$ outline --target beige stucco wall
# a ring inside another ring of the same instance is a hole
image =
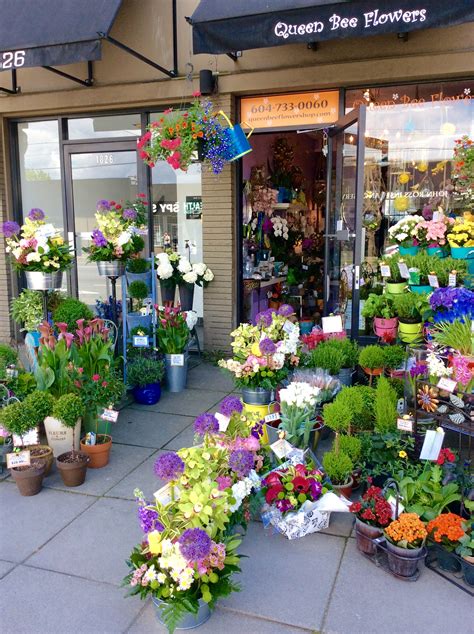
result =
[[[225,56],[192,55],[191,29],[185,20],[198,4],[197,0],[178,0],[179,78],[170,79],[108,43],[103,43],[103,60],[94,64],[94,88],[84,88],[39,68],[18,71],[18,80],[22,93],[14,96],[0,96],[0,117],[36,116],[150,106],[182,102],[200,85],[196,76],[200,68],[210,68],[219,73],[219,101],[226,112],[234,114],[235,95],[331,87],[345,87],[469,77],[474,76],[474,30],[472,24],[411,33],[407,42],[397,39],[396,34],[359,39],[336,40],[322,43],[317,51],[311,51],[303,44],[247,51],[235,62]],[[236,323],[236,284],[235,197],[234,193],[235,167],[231,165],[218,178],[208,173],[203,178],[203,204],[204,259],[216,272],[216,281],[205,290],[206,346],[220,348],[228,346],[228,333]],[[171,0],[125,0],[110,35],[172,69]],[[10,330],[4,317],[8,287],[3,245],[0,246],[0,339],[10,338]],[[10,210],[11,192],[3,168],[0,180],[0,216],[5,213],[5,195]],[[60,68],[85,78],[85,64]],[[9,73],[0,73],[0,85],[9,86]],[[191,70],[192,63],[193,79],[183,76]]]

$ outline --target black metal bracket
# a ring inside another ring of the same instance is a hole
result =
[[[93,74],[93,62],[88,60],[87,65],[88,73],[88,77],[84,80],[63,71],[57,69],[50,66],[43,66],[42,68],[60,76],[64,78],[77,83],[83,86],[87,87],[91,87],[94,83]]]
[[[169,78],[173,78],[177,76],[177,69],[168,70],[159,64],[135,50],[112,37],[103,33],[99,33],[99,36],[110,43],[140,60],[150,66],[158,70],[169,77]]]
[[[403,41],[404,42],[408,41],[409,37],[409,33],[407,32],[400,32],[396,34],[398,39]]]
[[[317,51],[319,48],[319,42],[310,42],[307,44],[307,48],[308,50]]]
[[[231,52],[227,53],[227,56],[235,62],[241,57],[242,57],[243,53],[242,51],[233,51],[235,52]]]
[[[10,89],[2,87],[0,87],[0,91],[5,93],[9,95],[14,95],[19,93],[21,88],[17,86],[17,73],[16,69],[11,70],[12,80],[12,88]]]

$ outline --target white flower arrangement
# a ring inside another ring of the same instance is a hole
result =
[[[198,316],[196,312],[191,310],[186,312],[186,323],[190,331],[192,331],[195,326],[196,325],[198,320]]]
[[[429,375],[432,377],[438,377],[438,378],[451,376],[453,372],[453,368],[445,366],[443,360],[438,357],[434,352],[430,352],[427,356],[427,362]]]
[[[321,390],[317,387],[314,387],[307,383],[303,382],[292,382],[285,388],[280,390],[280,401],[282,405],[284,404],[288,406],[295,406],[298,408],[314,408],[317,401],[317,398]]]
[[[423,221],[423,217],[416,215],[409,215],[400,220],[388,230],[389,236],[392,242],[405,247],[413,246],[416,242],[418,237],[418,232],[417,228],[418,224]]]
[[[288,233],[289,229],[287,220],[278,216],[275,216],[270,219],[272,223],[273,227],[274,237],[283,237],[283,239],[288,240]]]
[[[201,286],[205,286],[214,279],[214,274],[205,263],[202,262],[191,264],[188,258],[170,250],[168,250],[162,253],[157,254],[156,258],[158,262],[157,271],[157,275],[160,280],[167,280],[176,284],[183,283]]]

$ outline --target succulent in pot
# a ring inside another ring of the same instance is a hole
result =
[[[53,416],[59,420],[64,426],[72,430],[72,437],[71,450],[61,454],[57,457],[57,466],[64,484],[67,486],[74,487],[82,485],[86,477],[87,465],[90,459],[85,453],[76,451],[75,446],[76,435],[80,430],[80,419],[84,410],[84,406],[81,398],[77,395],[71,393],[61,396],[55,403],[53,409]]]
[[[159,358],[153,358],[142,356],[138,356],[130,361],[127,368],[127,381],[132,390],[136,402],[149,405],[157,403],[160,399],[161,395],[161,384],[164,374],[164,366],[163,361]]]

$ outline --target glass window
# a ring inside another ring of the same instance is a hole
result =
[[[137,112],[130,114],[109,116],[100,116],[72,119],[68,119],[68,133],[71,140],[77,139],[131,137],[136,137],[141,135],[141,125],[140,116]]]
[[[22,208],[23,216],[27,215],[30,209],[35,207],[43,209],[49,220],[60,228],[64,228],[61,183],[59,133],[57,120],[18,123],[18,142]]]

